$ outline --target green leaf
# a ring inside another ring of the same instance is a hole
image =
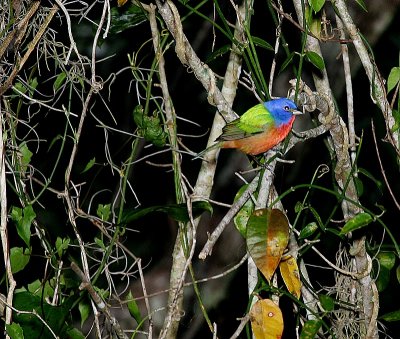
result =
[[[13,322],[14,323],[8,324],[6,326],[6,331],[10,338],[13,339],[24,339],[24,335],[22,327],[17,323]]]
[[[400,126],[400,111],[398,110],[393,109],[392,114],[395,120],[395,123],[391,130],[393,131],[391,132],[395,132],[399,130]]]
[[[68,339],[83,339],[87,338],[82,334],[82,332],[75,328],[73,328],[68,330],[67,330],[66,334]]]
[[[111,213],[111,204],[107,204],[103,205],[104,204],[99,204],[97,209],[96,213],[98,217],[105,221],[107,221],[110,219]]]
[[[161,122],[159,117],[155,114],[151,116],[146,115],[141,105],[139,105],[134,108],[133,115],[134,121],[138,128],[138,133],[147,141],[153,143],[156,147],[161,147],[165,145],[167,137],[167,133],[164,130],[163,124]]]
[[[318,228],[318,226],[316,222],[312,222],[308,224],[300,231],[299,238],[299,239],[303,239],[307,238],[313,234]]]
[[[285,60],[280,68],[279,73],[283,72],[292,61],[295,54],[296,53],[292,52],[287,56],[286,60]]]
[[[229,52],[230,52],[231,48],[231,45],[225,45],[212,52],[207,58],[205,63],[207,63],[207,64],[212,61],[220,57]]]
[[[311,51],[307,51],[306,54],[306,59],[310,62],[321,71],[325,68],[324,60],[323,59],[320,55],[316,53]]]
[[[36,88],[38,84],[37,78],[36,77],[32,79],[29,82],[29,93],[31,97],[33,97],[34,91]]]
[[[317,37],[321,37],[321,15],[320,13],[316,14],[315,13],[311,8],[312,7],[306,7],[306,20],[308,27],[312,34],[313,34]]]
[[[363,195],[364,191],[364,186],[362,181],[358,176],[353,178],[355,186],[357,191],[357,194],[360,198]]]
[[[380,292],[384,291],[387,287],[390,281],[390,270],[382,266],[379,269],[379,275],[375,282],[378,290]]]
[[[400,264],[396,269],[396,275],[399,285],[400,283]]]
[[[368,12],[366,5],[364,1],[365,0],[355,0],[358,5],[366,12]]]
[[[35,219],[36,215],[33,209],[32,205],[26,205],[23,209],[13,206],[11,213],[11,219],[15,222],[18,234],[23,241],[24,241],[29,248],[30,245],[30,240],[31,232],[30,230],[32,222]]]
[[[300,213],[304,208],[304,206],[302,202],[298,201],[297,201],[294,208],[295,213]]]
[[[106,250],[106,247],[102,239],[100,239],[96,237],[95,236],[94,240],[97,245],[104,250]]]
[[[70,243],[70,239],[69,238],[65,238],[63,239],[59,237],[57,237],[56,242],[56,249],[59,256],[61,258],[64,252],[68,247]]]
[[[11,269],[14,274],[24,269],[25,267],[28,263],[30,259],[30,254],[31,254],[29,249],[25,249],[25,250],[21,247],[12,247],[10,251],[10,255]]]
[[[378,260],[381,266],[381,267],[385,267],[386,269],[390,270],[394,267],[396,259],[396,257],[394,253],[390,252],[380,252],[376,257]]]
[[[96,161],[96,158],[95,157],[91,159],[86,165],[84,169],[81,173],[82,174],[86,172],[93,167]]]
[[[64,82],[66,78],[66,74],[65,72],[61,72],[57,77],[53,85],[53,88],[54,92],[58,92],[56,91],[61,87]]]
[[[64,297],[62,305],[58,306],[49,305],[41,296],[34,295],[29,292],[22,292],[14,294],[14,306],[17,310],[33,312],[34,311],[41,316],[45,320],[47,325],[56,333],[59,338],[66,338],[65,329],[66,331],[65,322],[70,315],[70,310],[73,303],[79,296],[68,297]],[[14,312],[13,315],[13,320],[19,323],[23,329],[25,338],[54,338],[54,337],[38,318],[32,314],[25,314]]]
[[[274,51],[274,48],[266,41],[258,37],[252,36],[251,39],[253,41],[254,45],[258,46],[267,50]]]
[[[380,319],[389,322],[391,322],[400,321],[400,310],[398,310],[396,311],[390,312],[383,315],[378,318]]]
[[[21,159],[21,170],[22,172],[26,172],[28,165],[29,165],[33,154],[29,149],[26,142],[22,142],[19,146],[19,150],[22,156]]]
[[[316,13],[320,11],[324,5],[325,4],[325,0],[308,0],[309,3],[312,8]]]
[[[118,34],[126,30],[141,24],[146,21],[147,21],[147,17],[142,8],[136,5],[131,4],[129,7],[125,7],[125,6],[121,9],[114,7],[111,8],[111,23],[109,32],[109,36]]]
[[[379,180],[374,177],[370,172],[363,168],[358,168],[357,171],[362,174],[369,179],[374,182],[379,190],[381,194],[384,187],[383,183]]]
[[[16,90],[17,90],[25,95],[28,90],[26,86],[22,83],[20,82],[16,82],[14,86],[15,88],[14,93],[17,93],[15,94],[20,95]]]
[[[90,304],[85,301],[84,300],[80,302],[78,307],[81,318],[81,328],[87,319],[90,313],[91,309]]]
[[[323,308],[326,312],[330,312],[334,310],[335,302],[333,298],[329,296],[322,294],[321,293],[318,297],[321,304]]]
[[[129,291],[129,292],[125,299],[127,301],[127,305],[130,315],[135,319],[138,324],[140,324],[142,320],[141,314],[138,306],[132,295],[131,291]]]
[[[400,81],[400,67],[393,67],[390,72],[387,82],[387,90],[388,94],[393,88],[395,88]]]
[[[61,140],[62,142],[63,138],[60,134],[58,135],[51,140],[53,141],[51,141],[47,150],[48,151],[52,150],[51,149],[57,141]]]
[[[37,295],[43,298],[53,297],[54,293],[54,290],[52,286],[54,286],[54,279],[48,280],[46,282],[43,287],[43,283],[38,279],[32,282],[33,283],[28,284],[27,289],[30,292],[34,295]]]
[[[237,229],[243,237],[246,237],[246,229],[248,220],[251,214],[253,213],[254,209],[254,204],[252,199],[250,197],[238,212],[235,216],[233,220],[235,225]],[[243,192],[247,189],[248,185],[248,184],[241,186],[239,190],[235,196],[234,201],[235,202],[242,196]]]
[[[321,230],[325,231],[325,227],[319,214],[316,209],[311,206],[308,206],[308,208],[313,215],[316,220],[316,221],[318,225],[321,229]]]
[[[322,323],[320,320],[309,320],[305,322],[300,335],[300,339],[314,339],[316,336],[318,332],[320,327],[321,327]]]
[[[168,214],[172,218],[177,221],[186,222],[190,221],[187,206],[184,202],[183,204],[175,204],[163,206],[156,206],[145,208],[128,209],[124,210],[120,223],[122,224],[126,224],[143,217],[149,213],[158,212],[162,212]],[[193,217],[195,218],[201,215],[203,212],[208,211],[212,214],[212,206],[206,201],[197,201],[192,203],[192,209]]]
[[[341,236],[348,233],[366,226],[370,224],[373,220],[372,216],[369,214],[364,212],[358,214],[347,222],[344,226],[340,232]]]

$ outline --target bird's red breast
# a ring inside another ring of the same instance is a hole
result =
[[[247,154],[253,155],[257,155],[266,152],[275,146],[283,140],[287,136],[291,129],[295,118],[293,115],[289,122],[278,127],[274,126],[260,133],[255,134],[244,138],[233,140],[229,140],[223,141],[221,147],[224,148],[236,148]]]

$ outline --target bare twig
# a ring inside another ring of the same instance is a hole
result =
[[[112,316],[108,307],[97,292],[95,290],[89,280],[89,279],[79,267],[76,263],[72,262],[71,264],[71,268],[78,276],[82,282],[79,289],[83,290],[83,289],[87,290],[90,295],[92,299],[96,304],[97,308],[104,314],[105,314],[110,323],[113,327],[118,338],[123,339],[127,339],[128,337],[121,328],[119,323],[114,316]]]
[[[348,120],[349,138],[350,148],[350,154],[353,166],[355,164],[356,156],[356,146],[355,123],[354,115],[353,94],[351,74],[350,63],[348,49],[347,44],[341,43],[341,52],[343,60],[344,74],[345,78],[346,90],[347,108]],[[345,40],[345,34],[342,22],[340,18],[336,15],[336,20],[338,28],[341,38]]]
[[[361,35],[348,11],[346,1],[342,0],[333,0],[332,3],[336,8],[343,23],[349,35],[353,41],[354,46],[358,54],[366,72],[370,83],[371,93],[371,98],[374,103],[376,103],[382,112],[387,124],[387,134],[390,142],[398,154],[400,154],[399,144],[400,140],[399,135],[399,130],[393,128],[395,125],[395,120],[390,106],[387,100],[385,86],[374,60],[373,56],[367,48]]]
[[[5,82],[0,88],[0,97],[11,87],[14,80],[17,75],[23,67],[31,54],[35,50],[36,46],[42,37],[51,21],[54,16],[58,10],[58,6],[54,5],[51,9],[42,25],[40,27],[37,33],[31,42],[28,44],[28,48],[24,55],[19,62],[15,66],[13,70]],[[37,3],[39,2],[34,2]]]
[[[381,171],[383,177],[387,188],[391,196],[393,201],[398,209],[399,211],[400,209],[400,205],[397,200],[391,188],[391,186],[388,180],[386,175],[385,170],[382,163],[376,137],[375,128],[373,120],[371,120],[371,128],[377,156]]]
[[[5,152],[3,134],[3,126],[5,126],[3,119],[5,115],[1,110],[1,104],[0,107],[0,232],[2,247],[4,264],[6,272],[8,287],[6,303],[8,307],[5,312],[5,324],[8,325],[11,323],[12,317],[12,307],[14,292],[16,286],[16,282],[13,276],[12,269],[11,271],[10,253],[7,224],[7,204],[6,177],[5,156]]]
[[[258,185],[259,175],[257,175],[252,181],[243,193],[232,206],[229,211],[228,211],[209,237],[206,243],[200,253],[199,258],[203,260],[209,255],[211,254],[213,247],[225,228],[240,209],[249,198],[255,191]]]

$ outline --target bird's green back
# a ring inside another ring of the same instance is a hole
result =
[[[258,104],[246,111],[240,118],[240,123],[244,126],[250,126],[256,128],[261,128],[274,122],[273,116],[270,113],[265,107],[263,104]]]

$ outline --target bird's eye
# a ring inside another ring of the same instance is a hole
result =
[[[290,109],[289,106],[284,106],[284,110],[287,111],[291,110]]]

